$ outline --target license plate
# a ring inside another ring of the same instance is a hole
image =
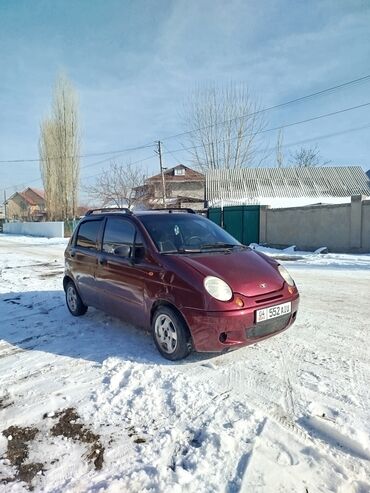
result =
[[[291,302],[281,304],[262,309],[256,311],[256,323],[258,323],[264,321],[284,315],[285,315],[291,312]]]

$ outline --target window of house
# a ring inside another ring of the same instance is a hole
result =
[[[81,224],[79,228],[76,242],[76,246],[91,249],[96,249],[96,245],[99,231],[101,224],[101,220],[96,220],[92,221],[87,221]]]
[[[185,168],[176,168],[178,169],[174,169],[174,175],[177,176],[181,176],[185,175]]]

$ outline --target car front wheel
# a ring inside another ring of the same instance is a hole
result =
[[[88,308],[82,301],[73,282],[69,281],[67,284],[65,294],[66,292],[66,303],[68,308],[70,312],[73,316],[80,316],[85,314]]]
[[[158,308],[154,315],[152,322],[152,329],[154,341],[161,355],[167,359],[174,361],[182,359],[188,356],[191,350],[191,337],[188,329],[185,323],[179,315],[171,308],[164,306]]]

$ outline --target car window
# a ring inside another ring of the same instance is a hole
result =
[[[133,246],[135,234],[136,229],[133,224],[126,220],[118,218],[108,217],[105,229],[103,241],[103,251],[107,253],[113,253],[116,248],[123,246]]]
[[[174,251],[179,251],[189,249],[201,249],[213,245],[217,245],[225,243],[237,246],[239,242],[225,231],[214,223],[205,218],[191,214],[164,214],[162,215],[147,215],[140,218],[156,245],[159,251],[164,253]]]
[[[77,236],[76,242],[76,246],[95,250],[99,231],[101,224],[101,220],[92,220],[84,222],[80,225]]]

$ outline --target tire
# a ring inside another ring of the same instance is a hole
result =
[[[68,281],[65,291],[66,297],[66,303],[68,308],[70,312],[73,316],[81,316],[85,314],[88,308],[82,301],[78,293],[74,283],[72,281]]]
[[[180,360],[185,358],[191,353],[191,338],[188,327],[180,316],[172,309],[166,306],[161,306],[156,311],[153,317],[152,324],[152,332],[154,341],[157,348],[163,357],[172,361]]]

